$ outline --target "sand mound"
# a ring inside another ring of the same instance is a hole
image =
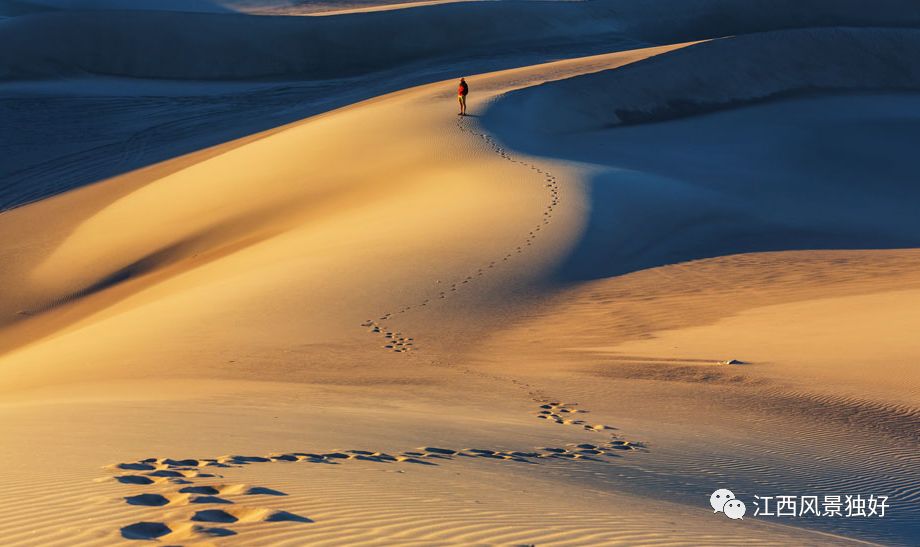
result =
[[[526,89],[510,95],[502,112],[516,117],[508,123],[531,125],[533,129],[548,133],[581,131],[634,123],[661,121],[790,95],[826,91],[920,90],[920,30],[835,28],[789,30],[727,38],[702,43],[618,69],[546,84],[538,91]]]
[[[169,79],[230,79],[284,77],[332,78],[359,74],[443,56],[472,56],[541,43],[566,43],[613,35],[618,27],[609,13],[595,7],[578,9],[562,4],[534,5],[528,8],[478,4],[448,5],[320,18],[206,14],[157,12],[77,12],[40,14],[1,21],[0,78],[27,78],[86,73]],[[36,43],[35,36],[53,36],[57,39]]]
[[[586,75],[511,92],[489,109],[483,123],[509,148],[582,162],[594,169],[590,178],[591,211],[580,242],[561,269],[563,277],[582,279],[606,277],[658,265],[744,252],[826,248],[891,248],[920,244],[920,225],[908,204],[917,196],[911,150],[920,128],[914,113],[920,95],[882,90],[920,87],[920,67],[915,60],[920,47],[920,32],[912,30],[820,29],[753,35],[696,45],[615,70]],[[864,94],[822,94],[740,108],[726,108],[805,90],[864,90]],[[658,124],[622,125],[625,111],[634,119],[659,120],[718,107],[724,111]]]
[[[623,36],[638,41],[672,42],[783,28],[829,25],[872,24],[881,26],[920,23],[920,10],[912,3],[894,0],[873,6],[870,14],[860,3],[813,0],[806,2],[779,2],[766,13],[751,9],[747,3],[710,0],[695,2],[658,2],[651,6],[611,0],[595,2],[491,2],[451,3],[388,11],[359,13],[332,17],[269,17],[238,14],[196,13],[179,14],[161,11],[50,12],[0,21],[0,79],[31,78],[88,73],[148,78],[187,79],[220,79],[302,77],[325,78],[353,75],[443,57],[471,58],[528,48],[540,51],[569,44],[606,43],[621,47]],[[77,5],[122,6],[113,0],[100,0],[99,5],[88,0]],[[199,3],[171,2],[168,6],[189,10]],[[54,40],[35,38],[54,36]]]
[[[726,390],[757,385],[753,372],[771,360],[770,343],[707,347],[683,356],[671,344],[634,351],[648,359],[671,358],[678,371],[658,370],[661,380],[584,375],[600,358],[580,349],[607,345],[625,329],[608,327],[611,314],[647,340],[650,320],[676,312],[699,321],[701,300],[711,315],[763,295],[762,284],[717,302],[701,286],[747,287],[752,275],[682,275],[686,295],[642,300],[640,314],[612,314],[612,305],[637,297],[636,285],[586,289],[582,310],[537,310],[545,323],[522,344],[487,350],[502,329],[519,324],[530,286],[544,292],[543,275],[575,239],[586,209],[580,170],[511,150],[480,127],[481,118],[454,116],[453,80],[379,98],[0,215],[2,285],[14,288],[2,302],[0,378],[2,451],[0,509],[3,544],[112,544],[129,539],[184,543],[239,533],[238,543],[618,544],[668,541],[675,544],[829,544],[837,538],[767,522],[714,519],[700,493],[728,474],[740,492],[793,492],[804,483],[828,492],[895,492],[905,501],[882,526],[869,519],[815,519],[804,526],[893,544],[911,540],[916,483],[908,428],[916,413],[840,397],[732,398]],[[742,144],[791,141],[781,126],[746,142],[738,128],[759,129],[765,121],[806,120],[792,137],[807,138],[819,130],[836,137],[838,157],[859,159],[879,133],[904,124],[904,149],[885,148],[885,159],[911,157],[916,137],[905,112],[920,112],[914,98],[777,111],[744,108],[754,119],[721,119],[709,127],[673,121],[670,142],[644,125],[608,131],[595,164],[620,163],[613,199],[593,195],[589,223],[615,225],[625,237],[607,248],[629,260],[628,250],[689,250],[662,237],[713,228],[709,250],[725,249],[724,229],[808,220],[813,228],[835,228],[856,209],[827,198],[855,199],[871,209],[873,193],[829,191],[859,181],[843,163],[841,182],[769,156],[730,161]],[[474,108],[512,88],[618,66],[665,50],[654,48],[471,77],[478,94]],[[753,362],[711,382],[689,378],[688,368],[732,356]],[[915,330],[905,324],[902,345],[886,344],[875,355],[897,356]],[[873,234],[871,210],[847,224]],[[907,315],[909,296],[894,316],[886,305],[884,320],[895,325]],[[881,220],[911,227],[912,215],[881,214]],[[545,351],[523,359],[539,331]],[[656,290],[668,284],[669,270],[649,282]],[[765,332],[761,321],[733,332]],[[556,154],[569,154],[568,141],[558,138]],[[811,284],[820,279],[809,267],[800,275]],[[590,139],[576,148],[597,154]],[[792,323],[786,313],[766,325]],[[624,207],[605,217],[604,204]],[[651,392],[650,381],[672,386]],[[792,409],[778,421],[777,405]],[[838,261],[825,271],[842,275]]]

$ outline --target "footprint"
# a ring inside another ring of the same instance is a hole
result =
[[[461,452],[471,453],[478,456],[493,456],[497,454],[497,452],[493,450],[485,449],[465,449]]]
[[[209,509],[207,510],[202,510],[195,513],[191,518],[192,521],[222,523],[234,523],[239,520],[237,517],[225,511],[217,509]]]
[[[216,495],[220,493],[218,489],[212,486],[193,486],[189,487],[184,487],[179,490],[180,493],[194,494],[209,495]]]
[[[116,476],[115,479],[119,482],[124,484],[145,485],[153,484],[155,481],[147,477],[135,475],[126,475],[122,476]]]
[[[238,533],[234,531],[226,528],[215,527],[195,526],[191,529],[196,533],[214,537],[223,537],[232,536]]]
[[[616,450],[632,450],[637,447],[628,441],[616,440],[609,443],[609,447]]]
[[[234,455],[229,457],[228,461],[232,463],[243,465],[253,463],[258,463],[268,462],[272,461],[268,458],[256,456],[248,456]]]
[[[146,474],[154,477],[177,478],[182,478],[190,476],[194,476],[194,474],[186,474],[187,472],[172,470],[158,470]]]
[[[121,528],[120,530],[123,537],[127,539],[142,540],[153,540],[173,532],[168,526],[163,523],[157,522],[150,522],[142,521]]]
[[[216,496],[212,496],[197,496],[190,499],[190,502],[196,504],[233,504],[234,502]]]
[[[259,495],[282,496],[287,496],[287,494],[281,491],[265,487],[251,487],[243,493],[246,495]]]
[[[459,452],[457,450],[447,449],[435,447],[426,447],[421,450],[429,453],[445,455],[455,455]]]
[[[199,465],[199,461],[195,459],[190,459],[176,460],[168,458],[162,461],[163,464],[173,467],[196,467]]]
[[[128,496],[124,498],[126,502],[131,505],[148,506],[164,506],[170,503],[169,499],[159,494],[141,494],[133,496]]]
[[[117,464],[116,468],[124,470],[132,470],[143,471],[154,470],[157,468],[155,466],[148,463],[120,463],[122,464]]]
[[[433,462],[425,461],[416,457],[401,455],[396,457],[397,462],[406,463],[418,464],[425,465],[432,465],[430,466],[438,465]]]
[[[265,518],[265,522],[295,522],[310,523],[314,522],[313,520],[303,516],[294,514],[286,511],[278,511],[271,514]]]

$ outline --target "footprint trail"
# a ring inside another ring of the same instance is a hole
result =
[[[396,353],[406,353],[415,349],[414,339],[403,334],[388,324],[394,319],[411,311],[423,309],[436,303],[449,298],[466,288],[502,263],[508,262],[516,255],[522,254],[527,248],[532,246],[539,235],[549,225],[559,203],[560,196],[558,180],[556,176],[534,164],[513,156],[490,135],[475,128],[463,117],[458,117],[456,124],[459,130],[482,140],[492,152],[503,159],[532,171],[540,177],[541,183],[547,190],[547,203],[543,209],[539,222],[531,228],[526,237],[506,253],[482,265],[465,277],[445,286],[434,296],[386,313],[375,319],[368,319],[361,323],[361,327],[367,328],[369,332],[383,338],[383,348]]]
[[[268,487],[225,483],[219,470],[271,463],[340,465],[357,461],[393,465],[441,465],[464,457],[534,465],[547,460],[578,460],[607,464],[625,450],[639,450],[644,448],[643,444],[615,439],[606,442],[590,443],[569,443],[562,446],[541,447],[518,451],[484,448],[449,448],[425,446],[393,454],[368,450],[346,450],[321,453],[307,452],[274,453],[261,456],[225,456],[217,458],[199,458],[179,461],[166,458],[151,458],[108,466],[109,470],[120,474],[110,478],[130,487],[133,493],[122,498],[124,503],[145,508],[160,508],[170,512],[171,518],[160,521],[139,521],[120,527],[119,532],[124,539],[149,540],[157,539],[176,540],[235,535],[239,533],[235,528],[238,524],[254,522],[280,522],[313,523],[312,519],[283,510],[262,508],[250,504],[266,497],[284,497],[287,493]],[[176,476],[160,471],[176,471]],[[209,524],[220,524],[216,529]],[[145,480],[122,480],[126,478]]]
[[[309,524],[313,519],[282,510],[262,508],[251,504],[269,496],[287,496],[284,492],[267,487],[224,483],[223,471],[251,465],[274,464],[296,465],[300,464],[341,465],[351,462],[371,462],[386,465],[440,465],[465,458],[534,465],[542,462],[564,460],[610,464],[625,451],[645,450],[645,444],[621,439],[611,432],[616,427],[588,422],[582,416],[589,413],[576,403],[565,403],[549,397],[524,381],[455,364],[432,361],[429,365],[446,367],[494,381],[512,384],[527,394],[535,406],[534,417],[557,424],[575,426],[587,432],[607,434],[604,440],[512,451],[495,448],[448,448],[428,446],[391,454],[379,451],[356,449],[327,452],[292,452],[250,456],[232,455],[213,458],[152,458],[116,464],[106,467],[112,474],[105,480],[113,480],[130,489],[132,493],[121,498],[124,503],[141,508],[160,508],[170,517],[155,521],[139,521],[120,527],[119,532],[124,539],[137,540],[191,541],[236,535],[240,525],[252,522],[289,522]],[[491,151],[502,158],[534,172],[547,190],[547,201],[539,221],[517,245],[462,278],[442,287],[436,295],[365,321],[360,325],[381,338],[382,348],[395,353],[416,352],[415,339],[391,325],[398,316],[426,308],[455,295],[502,264],[525,252],[547,228],[559,203],[559,185],[556,176],[534,164],[513,156],[490,136],[474,127],[463,118],[457,118],[457,129],[483,140]]]

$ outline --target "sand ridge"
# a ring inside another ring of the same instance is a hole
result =
[[[584,236],[599,203],[586,182],[597,172],[588,162],[523,151],[481,125],[482,117],[456,118],[452,80],[402,91],[330,112],[140,174],[131,174],[0,215],[0,231],[17,244],[3,249],[0,283],[20,288],[15,298],[1,302],[8,322],[0,334],[1,434],[17,441],[0,445],[5,488],[0,493],[0,527],[8,544],[99,545],[146,540],[240,544],[728,544],[817,545],[876,541],[908,545],[916,527],[916,383],[868,379],[858,362],[871,356],[855,333],[893,334],[871,365],[892,375],[909,373],[917,280],[912,251],[786,252],[736,255],[645,269],[627,274],[566,284],[555,274]],[[730,486],[746,499],[769,489],[891,493],[894,502],[889,520],[780,522],[750,517],[741,523],[713,516],[705,495],[714,485]],[[688,44],[676,44],[470,76],[476,113],[486,102],[499,109],[510,91],[623,66]],[[670,123],[644,129],[660,144],[687,127]],[[653,246],[654,217],[631,237],[637,246]],[[800,337],[790,316],[816,329]],[[618,184],[640,170],[616,167]],[[780,333],[790,344],[773,344],[762,332]],[[813,352],[813,339],[834,351]],[[879,289],[902,283],[902,293]]]
[[[474,274],[468,275],[461,280],[439,287],[437,300],[445,300],[495,267],[501,262],[507,262],[533,244],[540,231],[547,228],[552,218],[554,210],[559,203],[559,193],[558,180],[555,176],[536,165],[513,156],[496,142],[489,134],[472,129],[464,117],[459,117],[456,125],[460,130],[483,139],[490,149],[501,158],[529,169],[543,177],[547,194],[548,203],[543,210],[541,222],[529,231],[526,238],[518,245],[502,256],[490,261],[478,268]],[[433,303],[431,297],[413,304],[406,305],[397,310],[384,312],[378,319],[369,319],[361,324],[362,327],[369,328],[371,333],[379,334],[384,338],[386,343],[383,347],[396,353],[407,352],[415,349],[414,339],[394,331],[389,322],[414,309],[426,307]],[[437,284],[442,285],[440,279]]]

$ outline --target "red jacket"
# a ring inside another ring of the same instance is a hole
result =
[[[461,82],[458,87],[458,94],[464,96],[468,95],[468,86],[465,82]]]

